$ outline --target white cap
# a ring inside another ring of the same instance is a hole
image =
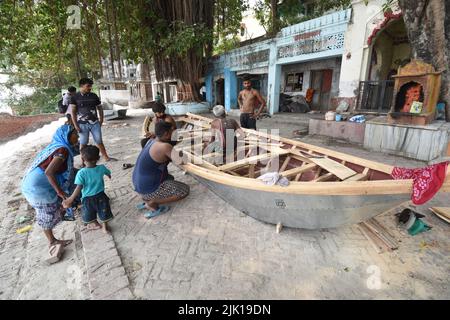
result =
[[[216,117],[220,117],[224,115],[225,113],[225,109],[223,105],[216,105],[213,109],[213,113]]]

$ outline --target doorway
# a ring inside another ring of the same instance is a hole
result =
[[[332,85],[333,69],[325,69],[323,70],[315,70],[311,71],[311,87],[314,91],[313,100],[312,98],[311,106],[313,110],[323,111],[327,111],[329,106],[331,89]]]
[[[218,105],[225,105],[224,92],[225,94],[225,82],[223,78],[219,79],[215,82],[215,89],[216,93],[215,98],[215,104]]]

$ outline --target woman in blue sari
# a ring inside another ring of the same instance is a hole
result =
[[[73,169],[74,157],[76,153],[76,147],[78,140],[78,133],[72,126],[66,125],[59,127],[53,137],[53,141],[43,150],[36,157],[26,173],[22,183],[22,192],[26,199],[36,212],[36,220],[38,225],[43,228],[45,234],[49,242],[49,247],[59,244],[66,247],[73,240],[59,240],[55,238],[52,230],[62,219],[64,211],[61,204],[62,200],[67,197],[70,187],[70,183],[69,176]]]

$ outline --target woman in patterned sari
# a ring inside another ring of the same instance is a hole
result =
[[[53,233],[53,229],[62,219],[64,211],[61,204],[62,199],[66,198],[71,186],[69,176],[73,169],[73,159],[76,153],[76,147],[78,140],[78,135],[76,130],[72,126],[66,125],[59,127],[53,137],[53,141],[43,150],[36,157],[26,173],[22,183],[22,192],[29,204],[35,209],[37,224],[42,227],[49,242],[49,247],[51,248],[56,245],[68,246],[73,240],[60,240],[56,238]]]

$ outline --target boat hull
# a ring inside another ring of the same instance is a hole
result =
[[[284,226],[293,228],[312,229],[333,228],[358,223],[369,219],[405,202],[411,199],[409,194],[384,195],[305,195],[278,193],[240,188],[219,183],[194,175],[200,182],[209,188],[216,194],[238,210],[256,219],[267,223],[276,224],[280,223]]]

